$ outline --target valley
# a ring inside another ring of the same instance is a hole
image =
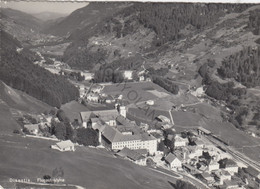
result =
[[[99,3],[95,2],[76,10],[69,15],[53,14],[32,15],[8,8],[1,8],[1,47],[0,80],[0,149],[4,152],[0,157],[0,185],[7,188],[18,187],[20,183],[9,183],[8,178],[29,179],[36,183],[37,179],[46,176],[65,179],[64,187],[79,188],[178,188],[177,183],[183,181],[183,188],[227,188],[235,183],[240,187],[251,188],[259,186],[259,178],[246,171],[251,167],[260,175],[260,94],[260,48],[259,43],[260,29],[260,4],[253,4],[177,4],[129,3]],[[67,152],[56,152],[52,146],[68,141],[72,141],[74,150]],[[235,162],[235,168],[231,171],[220,164],[227,159]],[[181,161],[181,166],[172,167],[168,157],[172,155]],[[60,177],[53,177],[52,170],[61,166],[65,174]],[[132,146],[131,137],[150,142],[142,144],[138,147]],[[139,158],[120,155],[125,149],[137,153]],[[219,172],[229,172],[230,179],[221,182]],[[178,147],[178,140],[187,140],[184,146]],[[211,170],[210,166],[216,162],[218,169]],[[141,156],[139,150],[145,149],[149,152]],[[192,154],[195,149],[203,154]],[[174,178],[179,173],[183,179]],[[56,188],[51,183],[45,187]],[[208,163],[206,152],[211,157]],[[206,173],[213,181],[207,180]],[[49,20],[49,15],[56,19]],[[24,184],[28,188],[31,183]],[[151,141],[156,141],[155,147]]]

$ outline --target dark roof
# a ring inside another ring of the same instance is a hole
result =
[[[226,163],[226,167],[238,166],[237,165],[237,163],[231,159],[227,159]]]
[[[248,166],[250,167],[244,168],[245,172],[246,172],[251,175],[253,176],[257,176],[256,177],[260,174],[260,172],[251,166]]]
[[[81,118],[83,122],[86,121],[87,121],[91,118],[93,114],[97,116],[102,118],[103,117],[110,117],[110,116],[114,117],[118,116],[118,113],[116,109],[111,109],[113,110],[106,110],[92,111],[80,112]]]
[[[116,154],[122,157],[126,157],[134,161],[139,160],[145,158],[142,154],[135,150],[132,150],[126,147],[124,148],[119,152]]]
[[[166,156],[165,160],[169,163],[171,163],[177,158],[174,154],[170,153]]]

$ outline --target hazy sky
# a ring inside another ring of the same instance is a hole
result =
[[[68,14],[79,8],[86,6],[89,3],[87,2],[29,2],[21,1],[17,2],[11,1],[12,2],[8,1],[1,0],[1,7],[6,8],[10,8],[19,10],[24,12],[31,13],[50,12],[55,12],[59,13]]]

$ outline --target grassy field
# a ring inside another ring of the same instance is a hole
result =
[[[168,181],[175,182],[175,181],[172,177],[168,177],[162,174],[154,172],[148,168],[138,166],[126,160],[116,158],[108,153],[104,150],[81,147],[77,147],[75,152],[61,152],[50,149],[49,147],[53,142],[39,139],[25,138],[18,136],[12,136],[0,135],[0,148],[1,152],[0,159],[0,169],[1,167],[0,178],[0,185],[6,185],[10,177],[11,178],[27,178],[33,181],[39,177],[40,178],[47,174],[51,175],[54,168],[61,167],[64,171],[64,178],[66,183],[79,185],[84,187],[93,189],[114,188],[127,188],[125,189],[141,188],[145,189],[152,188],[170,188]]]
[[[0,133],[12,133],[14,129],[20,129],[20,127],[17,122],[13,119],[11,112],[10,113],[9,108],[6,104],[0,103]]]
[[[51,108],[52,107],[30,96],[23,92],[12,88],[6,85],[2,82],[0,82],[0,100],[4,101],[10,108],[17,109],[23,111],[37,113],[41,113],[45,111],[46,110],[50,110]]]

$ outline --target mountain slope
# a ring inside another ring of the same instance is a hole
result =
[[[164,52],[169,44],[173,44],[194,34],[202,31],[206,28],[215,24],[221,16],[234,12],[240,12],[246,9],[250,5],[204,4],[197,4],[151,3],[147,4],[135,3],[121,10],[116,8],[114,15],[109,15],[91,27],[85,27],[77,29],[71,34],[73,42],[67,49],[64,55],[64,60],[73,67],[78,67],[86,69],[90,69],[102,59],[106,59],[106,62],[123,61],[130,59],[129,62],[134,62],[135,56],[140,56],[140,61],[144,61],[149,54],[157,58],[157,53]]]
[[[1,10],[0,14],[1,18],[0,22],[1,24],[1,28],[22,42],[28,42],[37,39],[37,38],[40,34],[39,33],[43,26],[43,21],[40,20],[34,17],[33,16],[20,11],[7,8],[1,8]]]
[[[21,90],[34,97],[53,106],[57,106],[58,107],[62,104],[68,102],[77,98],[79,94],[77,88],[70,83],[64,78],[60,76],[51,74],[50,72],[41,67],[32,63],[35,57],[34,53],[28,50],[20,48],[21,44],[15,39],[10,35],[5,32],[6,31],[1,30],[1,46],[0,79],[13,88]]]
[[[44,30],[44,32],[49,34],[56,35],[60,36],[69,35],[75,31],[76,30],[85,27],[89,27],[94,24],[95,24],[106,17],[111,15],[113,14],[120,9],[126,6],[126,3],[101,3],[97,2],[95,3],[91,3],[85,7],[78,9],[68,16],[62,20],[54,23],[50,26]]]
[[[39,13],[33,14],[34,17],[43,21],[54,20],[55,20],[59,18],[61,18],[66,16],[68,15],[60,13],[52,12],[43,12]]]

